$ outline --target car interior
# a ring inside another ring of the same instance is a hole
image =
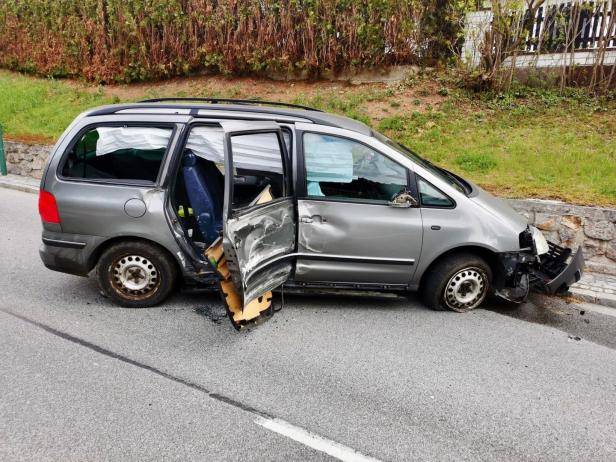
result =
[[[70,151],[62,169],[62,176],[69,178],[137,180],[138,181],[155,182],[166,150],[165,145],[152,149],[143,149],[132,147],[121,146],[109,152],[102,153],[97,150],[97,144],[100,138],[99,129],[87,131]]]
[[[201,249],[207,248],[221,235],[223,223],[224,181],[224,167],[220,164],[196,155],[191,149],[185,149],[182,157],[181,166],[178,172],[172,194],[172,202],[185,233],[191,242]],[[232,210],[239,210],[254,203],[265,188],[269,187],[270,192],[273,197],[281,197],[283,193],[283,175],[279,173],[246,169],[237,169],[234,175],[233,198]]]

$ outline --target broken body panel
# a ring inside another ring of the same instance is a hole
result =
[[[584,263],[584,258],[580,248],[574,254],[570,249],[561,247],[551,242],[546,242],[546,251],[538,251],[537,247],[532,238],[532,227],[520,234],[521,243],[528,243],[529,247],[518,252],[509,252],[498,254],[497,277],[493,282],[495,293],[506,300],[516,303],[526,302],[530,290],[546,294],[564,293],[576,282],[581,279]]]
[[[210,262],[214,262],[221,279],[221,290],[230,313],[230,317],[235,327],[242,326],[259,318],[271,314],[271,291],[288,280],[293,270],[291,258],[295,250],[296,218],[294,199],[289,194],[289,169],[283,136],[279,125],[271,122],[226,122],[221,124],[224,131],[224,158],[225,179],[222,242],[216,241],[206,253]],[[240,182],[237,176],[240,171],[252,174],[260,171],[259,159],[268,164],[265,173],[281,175],[282,182],[278,185],[280,197],[275,196],[269,184],[246,205],[239,205],[234,197],[235,185],[246,180],[245,175]],[[249,148],[240,155],[234,149],[234,139],[262,134],[271,136],[272,142],[268,149]]]
[[[223,244],[229,270],[241,296],[243,302],[247,303],[267,291],[278,287],[288,279],[293,269],[291,258],[295,248],[295,218],[293,201],[289,199],[271,203],[224,221]]]

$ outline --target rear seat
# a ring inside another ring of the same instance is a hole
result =
[[[224,179],[222,174],[212,162],[200,160],[192,151],[188,150],[184,154],[182,171],[187,195],[200,231],[208,246],[212,244],[220,234],[222,230],[222,212],[224,196]]]

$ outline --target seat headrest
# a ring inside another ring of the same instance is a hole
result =
[[[186,166],[193,166],[197,165],[197,156],[190,150],[185,150],[184,152],[183,161],[183,165]]]

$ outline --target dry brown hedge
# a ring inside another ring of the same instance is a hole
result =
[[[238,74],[256,74],[289,73],[315,77],[327,72],[337,73],[342,70],[402,63],[418,63],[447,56],[459,37],[460,2],[440,0],[291,0],[285,1],[245,0],[3,0],[0,10],[0,66],[13,69],[54,76],[80,76],[90,80],[105,82],[154,79],[205,71]]]

